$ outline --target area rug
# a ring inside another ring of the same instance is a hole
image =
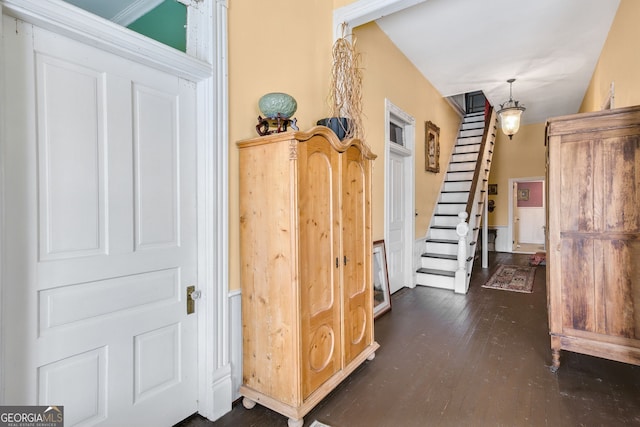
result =
[[[496,271],[492,276],[482,287],[496,289],[525,293],[531,293],[532,291],[536,268],[534,267],[517,265],[499,265]]]

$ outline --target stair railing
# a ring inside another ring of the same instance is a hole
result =
[[[477,187],[482,169],[486,167],[484,160],[485,147],[487,143],[492,114],[493,114],[493,107],[489,106],[487,113],[485,116],[485,121],[483,135],[480,148],[479,149],[479,157],[475,168],[468,199],[466,207],[467,218],[471,218],[473,204],[476,202],[475,197]]]

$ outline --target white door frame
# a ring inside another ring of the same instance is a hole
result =
[[[187,39],[187,55],[118,26],[59,0],[0,0],[0,12],[120,56],[192,81],[197,83],[197,169],[198,284],[203,296],[198,303],[198,370],[199,374],[198,413],[210,419],[217,419],[231,409],[232,391],[229,358],[228,260],[228,124],[227,43],[227,6],[225,0],[204,0],[188,8],[189,20]],[[0,295],[4,287],[4,251],[9,248],[4,238],[4,218],[0,217]],[[4,156],[0,156],[0,195],[8,184],[4,177]],[[4,402],[4,378],[0,372],[0,402]],[[4,133],[0,133],[0,153],[4,152],[6,145]],[[0,75],[0,98],[5,94],[4,79]],[[4,353],[2,346],[6,345],[0,329],[0,357]],[[4,129],[4,112],[0,110],[0,129]],[[4,212],[3,200],[0,196],[0,216]],[[0,44],[0,62],[4,58]]]
[[[510,248],[509,252],[514,252],[513,247],[514,225],[513,216],[514,218],[513,203],[514,205],[513,192],[513,188],[514,184],[520,182],[541,181],[544,183],[546,177],[540,176],[535,177],[509,178],[508,205],[508,226],[507,233],[509,248]]]
[[[416,282],[414,278],[416,269],[413,265],[413,254],[415,238],[415,170],[414,166],[415,128],[415,119],[402,110],[387,99],[385,99],[385,165],[384,174],[385,178],[384,209],[385,220],[384,239],[389,243],[389,223],[391,216],[390,184],[391,180],[390,172],[391,152],[401,155],[403,159],[404,182],[407,184],[404,211],[404,248],[403,283],[409,287],[415,287]],[[390,142],[390,121],[402,123],[404,130],[404,146]]]

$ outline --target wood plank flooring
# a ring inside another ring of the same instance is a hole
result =
[[[305,427],[317,420],[333,427],[492,426],[607,426],[640,425],[640,367],[568,352],[562,352],[562,365],[555,375],[548,368],[551,362],[546,305],[545,266],[537,267],[533,294],[528,294],[481,288],[499,264],[528,264],[528,255],[490,252],[490,269],[482,270],[477,260],[469,294],[457,295],[450,291],[421,287],[400,290],[392,296],[392,311],[375,321],[375,336],[381,346],[374,360],[365,363],[305,417]],[[178,425],[185,427],[287,426],[287,418],[260,406],[247,410],[238,402],[230,413],[213,423],[197,415]]]

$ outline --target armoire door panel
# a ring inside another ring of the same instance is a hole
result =
[[[363,251],[371,250],[371,244],[366,241],[369,232],[368,215],[368,207],[366,199],[366,173],[361,158],[361,152],[355,147],[351,147],[343,154],[342,207],[343,226],[342,231],[342,245],[346,260],[343,276],[343,296],[345,303],[344,311],[345,327],[345,352],[344,356],[345,364],[350,362],[357,355],[372,341],[365,332],[369,326],[366,314],[368,305],[372,297],[366,274],[370,266],[365,265],[370,256]]]
[[[571,212],[571,215],[561,215],[560,231],[578,231],[585,232],[594,230],[594,207],[593,200],[594,196],[593,183],[593,159],[594,155],[593,148],[594,141],[588,141],[583,143],[563,141],[560,149],[562,162],[567,165],[560,171],[561,175],[560,190],[562,195],[560,208],[562,212]]]
[[[640,165],[640,136],[626,136],[603,141],[603,174],[604,178],[602,193],[603,201],[601,205],[604,209],[604,222],[603,231],[610,232],[640,232]]]
[[[628,338],[640,339],[640,241],[636,240],[602,240],[602,261],[604,273],[603,281],[597,282],[602,288],[602,293],[607,296],[603,300],[603,307],[602,311],[604,330],[598,332],[610,335]]]
[[[593,252],[593,240],[582,238],[564,238],[562,245],[562,282],[567,285],[562,287],[564,306],[563,327],[591,332],[595,331],[595,319],[593,309],[594,305],[595,287],[593,280],[594,257]]]
[[[313,138],[301,144],[305,146],[299,153],[299,185],[298,190],[299,230],[299,283],[301,303],[301,318],[303,398],[308,397],[315,389],[340,370],[341,352],[340,347],[341,337],[339,293],[339,279],[340,265],[336,265],[335,259],[340,260],[337,230],[334,225],[339,223],[338,175],[339,169],[338,154],[323,138]]]

